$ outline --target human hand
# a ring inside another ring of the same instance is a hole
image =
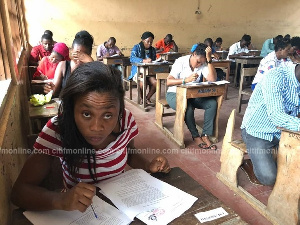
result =
[[[148,59],[143,59],[143,63],[151,63],[152,61],[152,59],[150,58],[146,58]]]
[[[80,212],[84,212],[92,203],[92,198],[95,196],[96,192],[96,187],[93,185],[80,182],[75,186],[73,188],[62,194],[61,202],[62,206],[62,209],[68,211],[79,210]]]
[[[184,82],[188,82],[186,83],[196,81],[199,76],[197,73],[194,73],[192,74],[184,80],[186,81]]]
[[[51,82],[47,83],[44,85],[44,93],[46,94],[50,92],[50,91],[54,89],[55,85]]]
[[[78,64],[85,63],[93,61],[92,57],[89,55],[87,55],[87,54],[80,51],[75,51],[77,52],[72,52],[72,57],[75,63]]]
[[[211,47],[208,46],[205,50],[206,54],[206,57],[207,61],[210,61],[212,57],[212,51]]]
[[[167,159],[163,156],[158,156],[154,158],[151,162],[149,166],[149,169],[151,173],[161,172],[166,173],[168,173],[171,169]]]
[[[40,74],[40,79],[43,80],[47,80],[49,78],[45,75],[43,74]]]

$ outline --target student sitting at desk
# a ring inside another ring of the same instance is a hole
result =
[[[102,44],[98,46],[96,54],[98,62],[99,61],[103,61],[103,58],[106,57],[111,56],[117,54],[120,56],[123,56],[122,52],[120,50],[116,45],[116,39],[114,37],[110,37],[107,41]]]
[[[67,81],[71,75],[72,73],[80,64],[93,61],[93,58],[91,57],[93,44],[93,37],[87,31],[83,30],[84,31],[81,31],[76,34],[72,44],[72,60],[70,61],[63,61],[59,63],[56,69],[53,82],[48,83],[44,87],[44,92],[47,93],[52,90],[54,91],[52,96],[58,96],[60,92],[65,86]]]
[[[166,37],[160,40],[155,44],[156,52],[157,53],[175,52],[178,52],[178,47],[173,39],[173,36],[171,34],[167,34]],[[160,54],[157,54],[156,57],[159,58],[160,56]]]
[[[288,58],[287,59],[291,46],[290,41],[288,40],[279,40],[278,42],[277,40],[275,47],[275,51],[269,53],[266,57],[261,60],[258,69],[251,86],[251,88],[253,91],[257,83],[259,83],[269,70],[276,67],[289,65],[288,64],[292,61]]]
[[[228,59],[234,59],[239,56],[242,56],[253,55],[249,53],[248,47],[251,43],[251,36],[246,34],[244,34],[240,41],[237,42],[230,46],[229,51],[227,58]]]
[[[33,76],[33,79],[45,80],[54,78],[55,71],[59,62],[62,61],[69,60],[69,49],[66,45],[65,43],[56,43],[50,55],[51,56],[45,56],[41,61],[38,66],[36,71]]]
[[[260,56],[265,57],[270,53],[275,50],[275,46],[278,40],[279,41],[283,39],[283,36],[281,35],[279,35],[273,38],[269,39],[268,39],[264,42],[262,47]]]
[[[300,131],[300,119],[296,117],[300,114],[299,106],[300,84],[300,68],[299,64],[289,64],[288,66],[282,67],[277,67],[269,71],[256,86],[254,91],[251,96],[243,120],[241,127],[242,131],[242,137],[247,147],[247,151],[252,161],[246,160],[242,165],[243,170],[248,174],[250,179],[254,180],[251,169],[254,168],[254,173],[260,183],[264,185],[274,185],[277,174],[277,164],[273,157],[272,153],[279,143],[281,132],[277,127],[285,128],[294,131]]]
[[[202,74],[206,79],[208,81],[216,81],[216,72],[214,67],[212,64],[212,60],[211,56],[212,52],[211,48],[202,43],[200,43],[191,55],[188,55],[178,58],[173,65],[170,74],[167,79],[167,86],[169,86],[166,95],[166,99],[168,103],[172,109],[176,110],[176,104],[181,104],[176,102],[176,85],[184,84],[195,81],[199,82]],[[185,115],[185,122],[188,128],[191,133],[192,137],[195,142],[200,148],[207,149],[211,149],[215,150],[217,149],[216,145],[212,144],[211,143],[208,136],[213,134],[213,128],[217,107],[217,103],[215,97],[205,97],[201,98],[188,99],[187,103],[187,107]],[[203,132],[201,136],[199,134],[196,125],[194,116],[194,112],[195,108],[205,109],[204,118]]]
[[[41,44],[36,46],[32,48],[31,53],[29,59],[29,65],[32,66],[38,66],[38,65],[42,58],[46,56],[50,56],[51,53],[53,48],[53,40],[51,35],[47,34],[43,34],[41,38]]]
[[[154,37],[153,33],[152,33],[148,31],[143,33],[141,37],[142,41],[134,46],[131,52],[130,61],[132,63],[150,63],[156,59],[156,51],[154,47],[152,47],[152,42],[153,44]],[[155,75],[150,75],[152,76],[147,76],[146,80],[147,80],[145,85],[149,85],[149,91],[146,97],[146,104],[152,104],[151,100],[150,100],[153,95],[156,91],[156,80]],[[132,65],[130,78],[129,76],[129,80],[133,79],[137,81],[137,66],[133,65]],[[144,83],[140,82],[140,87],[141,97],[143,94],[142,90],[143,88],[143,84]]]
[[[223,38],[220,37],[216,38],[216,39],[214,43],[213,42],[213,47],[215,50],[216,51],[222,51],[223,50],[222,45],[222,39]]]
[[[170,169],[167,159],[162,156],[156,156],[151,162],[135,151],[133,139],[138,135],[138,129],[132,114],[124,106],[124,93],[121,77],[116,75],[119,71],[100,62],[96,61],[81,65],[74,71],[61,95],[62,101],[59,110],[59,114],[48,121],[34,144],[35,151],[30,155],[14,185],[12,192],[12,200],[14,204],[24,209],[33,210],[78,210],[83,212],[91,205],[93,197],[96,193],[96,186],[92,185],[120,174],[124,171],[127,162],[132,168],[140,168],[152,173],[161,172],[168,173]],[[67,190],[66,192],[54,192],[39,186],[48,174],[55,157],[60,159],[64,182]]]

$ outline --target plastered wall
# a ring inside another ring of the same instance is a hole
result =
[[[264,40],[280,34],[284,35],[289,32],[292,36],[300,35],[300,24],[298,18],[300,7],[300,0],[283,1],[275,0],[254,0],[250,1],[240,0],[199,0],[201,15],[194,14],[198,7],[198,0],[154,0],[150,1],[132,0],[54,0],[25,0],[26,16],[31,44],[35,45],[39,40],[44,30],[49,29],[53,31],[55,40],[65,42],[70,46],[76,32],[82,29],[87,29],[95,38],[95,48],[111,36],[116,37],[118,46],[122,48],[125,54],[129,55],[134,44],[139,43],[142,32],[149,30],[155,34],[155,42],[169,33],[173,34],[181,52],[188,52],[192,44],[202,41],[209,36],[214,39],[221,35],[223,39],[223,46],[228,47],[233,43],[239,40],[244,33],[251,34],[253,45],[260,49]]]

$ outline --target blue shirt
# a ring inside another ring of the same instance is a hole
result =
[[[273,42],[273,38],[269,39],[267,39],[263,44],[260,56],[265,57],[271,52],[275,50],[275,46]]]
[[[142,63],[143,61],[142,54],[142,50],[139,44],[136,44],[133,48],[131,52],[130,61],[132,63]],[[151,57],[152,61],[156,60],[156,50],[152,46],[148,49],[145,49],[145,54],[146,58],[150,58],[150,55],[153,57]],[[133,65],[132,65],[131,69],[131,73],[128,79],[130,80],[136,75],[137,71],[137,66]],[[150,51],[152,51],[152,56],[150,53]]]
[[[300,131],[300,119],[296,117],[300,113],[299,106],[300,84],[295,76],[295,64],[284,67],[278,67],[270,70],[256,86],[251,96],[242,122],[241,129],[245,128],[247,133],[255,137],[270,141],[272,141],[274,137],[280,139],[281,131],[277,127],[284,128],[295,131]]]

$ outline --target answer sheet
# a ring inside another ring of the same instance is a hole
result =
[[[143,170],[139,169],[132,169],[116,177],[100,182],[97,186],[101,188],[104,193],[114,204],[121,211],[125,214],[132,220],[133,220],[135,216],[147,224],[165,224],[170,222],[175,218],[179,216],[193,205],[197,198],[181,190],[155,178]],[[156,223],[154,223],[156,218]]]
[[[90,225],[125,225],[129,224],[133,220],[131,220],[124,214],[114,207],[105,202],[96,196],[93,199],[93,205],[96,213],[98,217],[98,220],[95,216],[90,206],[83,214],[79,211],[65,211],[61,210],[39,211],[25,211],[24,214],[34,225],[52,225],[56,224],[63,225],[85,225],[89,224]]]

